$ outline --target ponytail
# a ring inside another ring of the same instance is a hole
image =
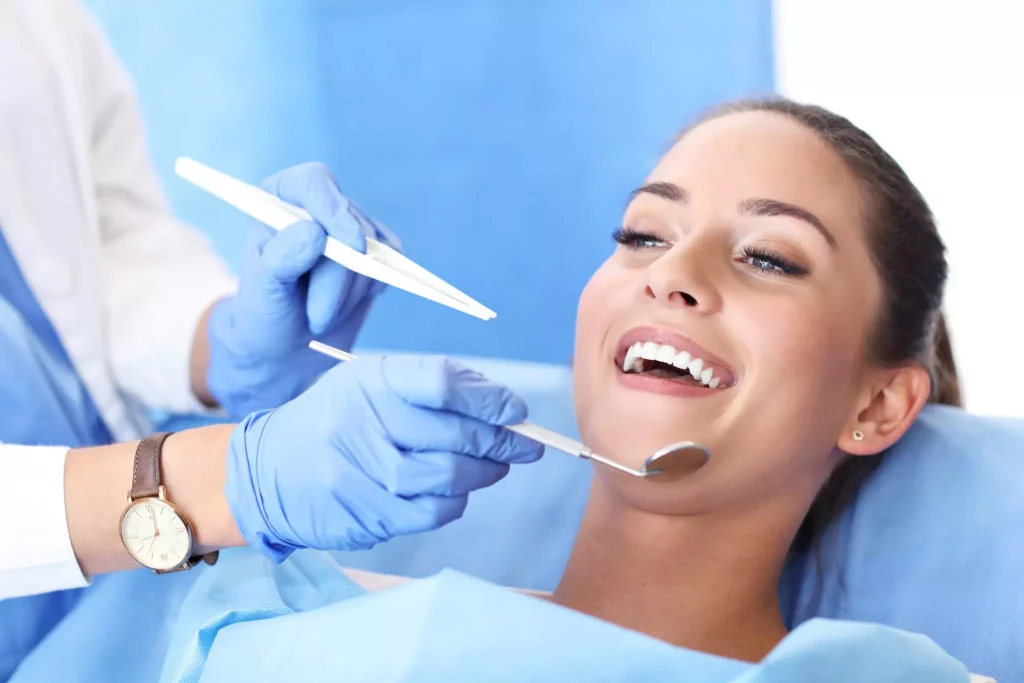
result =
[[[961,390],[950,339],[944,315],[940,313],[935,329],[934,344],[934,365],[932,374],[934,383],[931,402],[944,405],[959,407],[963,406]]]

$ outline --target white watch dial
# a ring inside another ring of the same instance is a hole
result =
[[[192,539],[184,521],[169,504],[159,498],[149,498],[135,503],[123,516],[121,528],[122,541],[134,559],[144,566],[152,569],[165,570],[172,569],[184,563],[188,558],[192,549]]]

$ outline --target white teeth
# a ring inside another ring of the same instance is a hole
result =
[[[639,359],[641,343],[637,343],[630,347],[623,362],[623,366],[622,368],[623,372],[630,372],[633,368],[634,365]]]
[[[674,361],[676,354],[674,347],[667,345],[662,345],[658,350],[655,359],[656,361],[671,365]]]
[[[622,365],[622,371],[626,373],[641,371],[643,367],[642,360],[649,360],[671,365],[681,370],[688,371],[693,378],[712,389],[718,388],[721,384],[721,379],[714,376],[714,368],[705,366],[703,359],[694,356],[686,351],[676,352],[675,348],[669,345],[652,342],[636,342],[628,349]]]

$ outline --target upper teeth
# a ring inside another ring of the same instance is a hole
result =
[[[637,342],[628,349],[622,366],[623,372],[639,371],[641,359],[657,361],[681,369],[688,370],[693,377],[712,389],[718,388],[722,379],[714,376],[714,368],[705,366],[705,361],[686,351],[678,351],[670,345],[651,342]]]

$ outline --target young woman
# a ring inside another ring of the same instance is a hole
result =
[[[685,132],[635,193],[615,238],[620,245],[588,283],[579,301],[574,367],[576,410],[582,440],[595,451],[637,468],[650,453],[674,441],[695,440],[710,448],[710,461],[686,476],[670,482],[640,479],[597,464],[587,509],[561,582],[548,600],[687,649],[753,662],[761,661],[787,634],[778,599],[780,575],[793,549],[814,545],[885,451],[902,437],[928,401],[959,402],[955,371],[939,313],[947,271],[943,245],[927,204],[897,163],[870,137],[847,120],[817,107],[770,99],[726,105]],[[356,578],[371,590],[389,585],[389,580],[361,575]]]
[[[958,403],[955,371],[939,318],[947,267],[943,247],[928,205],[900,167],[873,139],[844,118],[817,107],[773,99],[727,105],[684,133],[637,191],[615,236],[620,246],[588,283],[579,303],[575,364],[576,409],[582,440],[598,453],[613,453],[632,466],[668,442],[691,439],[710,446],[710,462],[674,484],[641,481],[598,466],[585,516],[564,576],[553,597],[556,602],[684,647],[751,661],[759,660],[786,635],[777,598],[780,573],[793,545],[812,544],[886,450],[902,436],[929,400]],[[630,591],[608,591],[610,584],[632,587]]]

